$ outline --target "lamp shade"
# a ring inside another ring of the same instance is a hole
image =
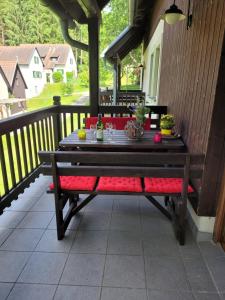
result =
[[[164,14],[161,18],[167,22],[168,24],[172,25],[176,23],[185,19],[186,17],[180,9],[174,4],[172,5],[171,5],[169,9],[166,10]]]

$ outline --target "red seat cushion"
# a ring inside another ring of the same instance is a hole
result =
[[[111,124],[115,125],[115,129],[120,130],[124,130],[124,128],[127,123],[127,121],[133,120],[137,119],[133,117],[102,117],[102,121],[104,125],[107,123],[113,123]],[[95,125],[97,122],[98,118],[96,117],[88,117],[90,118],[86,118],[86,129],[90,129],[90,125]],[[151,119],[149,118],[148,117],[145,123],[144,128],[146,130],[150,130]]]
[[[60,176],[60,185],[61,189],[66,190],[78,190],[93,191],[96,183],[97,177],[91,176]],[[50,185],[50,189],[52,190],[54,189],[54,185],[52,182]]]
[[[106,191],[125,192],[142,192],[142,190],[141,179],[137,177],[100,177],[98,185],[96,190],[99,191]]]
[[[145,192],[154,193],[181,193],[182,189],[182,185],[183,181],[181,178],[144,178],[145,190]],[[189,185],[188,187],[188,191],[189,193],[194,192],[193,188]]]

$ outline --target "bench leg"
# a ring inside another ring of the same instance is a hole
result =
[[[187,205],[187,201],[186,199],[182,199],[182,197],[180,197],[180,199],[178,201],[178,221],[177,219],[178,223],[178,238],[180,245],[184,245],[185,244],[185,240],[186,222]]]
[[[60,200],[58,195],[55,195],[55,206],[56,220],[57,232],[57,236],[58,240],[62,240],[64,236],[64,232],[63,225],[64,221],[63,220],[63,211],[61,207],[60,209],[60,203],[59,199]]]
[[[164,202],[166,207],[168,206],[169,198],[169,196],[165,196],[164,198]]]

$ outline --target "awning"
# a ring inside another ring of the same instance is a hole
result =
[[[117,62],[117,59],[121,60],[126,57],[129,52],[134,49],[138,47],[141,43],[143,39],[144,33],[144,27],[142,26],[135,26],[129,25],[131,26],[126,27],[116,39],[103,51],[102,56],[106,59],[112,64]]]

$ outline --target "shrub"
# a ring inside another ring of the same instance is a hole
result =
[[[79,73],[78,74],[78,79],[77,77],[78,85],[85,87],[88,87],[89,83],[89,71],[87,66],[83,65]]]
[[[69,81],[71,82],[63,83],[62,82],[61,91],[62,89],[62,94],[65,95],[72,95],[74,91],[74,86],[73,82]]]
[[[58,83],[58,82],[62,82],[63,80],[63,76],[61,72],[59,71],[57,71],[52,74],[53,82]]]
[[[66,76],[67,82],[70,82],[74,80],[74,73],[72,72],[66,72]]]

